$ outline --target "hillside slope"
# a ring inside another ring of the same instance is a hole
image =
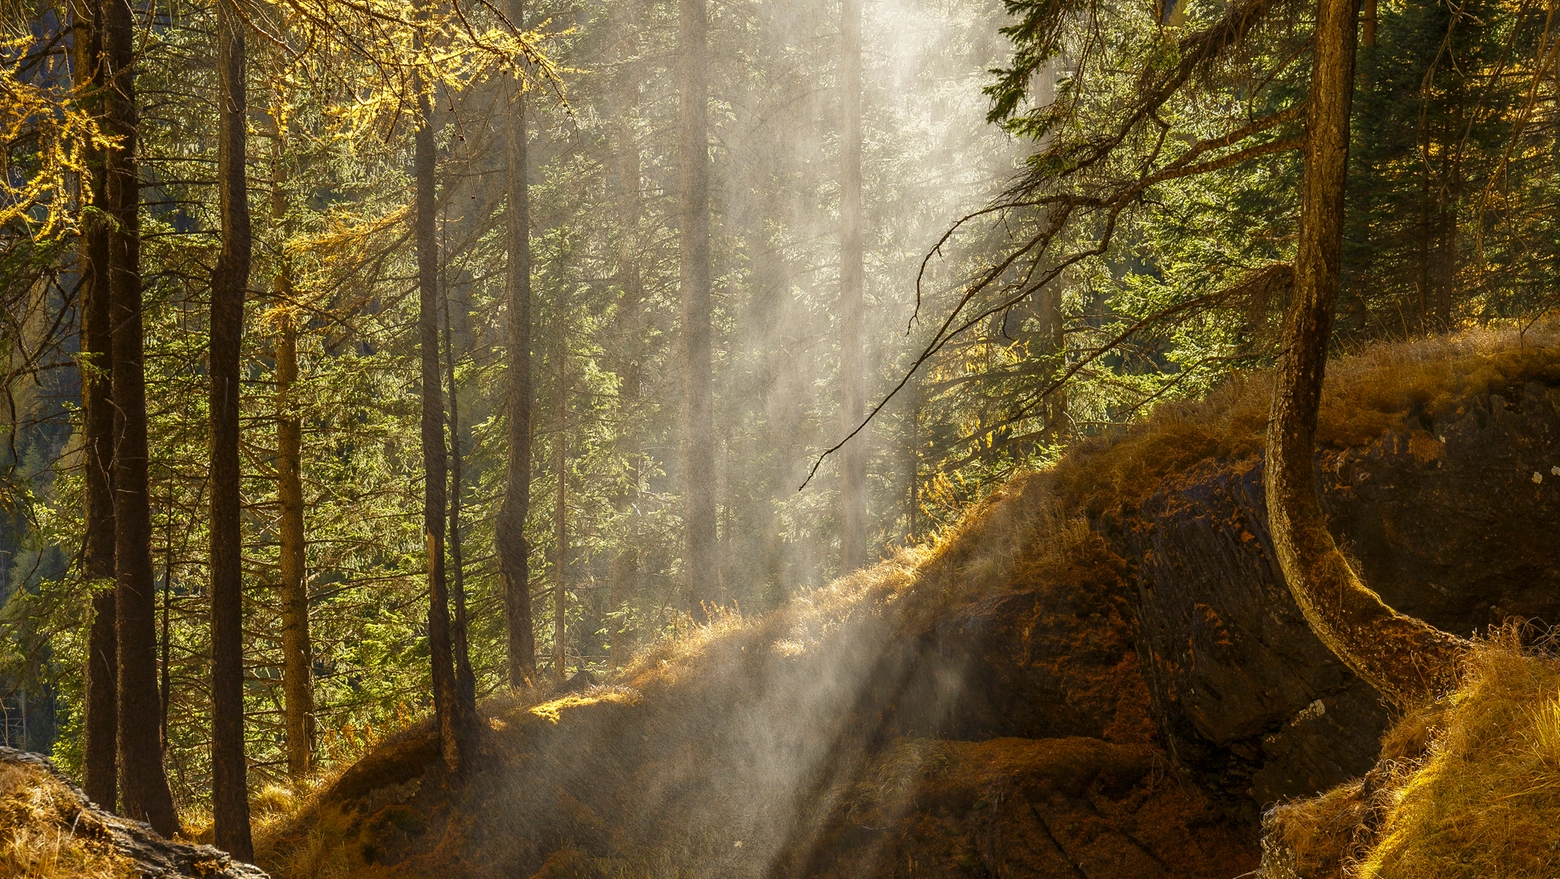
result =
[[[1266,379],[1236,381],[1205,403],[1164,408],[1144,426],[1076,449],[1052,470],[1016,478],[932,546],[904,553],[754,621],[730,618],[642,658],[609,686],[543,703],[495,702],[484,707],[489,729],[469,779],[446,779],[426,726],[393,738],[350,769],[289,822],[264,835],[260,863],[279,877],[995,876],[1230,877],[1257,867],[1259,814],[1269,804],[1334,787],[1372,767],[1388,719],[1375,694],[1329,655],[1306,628],[1270,558],[1260,484]],[[1545,550],[1560,521],[1560,357],[1551,328],[1519,335],[1482,333],[1374,349],[1334,365],[1320,426],[1318,458],[1327,509],[1370,582],[1395,606],[1463,635],[1513,616],[1560,620],[1560,566]]]

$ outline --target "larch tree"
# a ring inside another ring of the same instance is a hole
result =
[[[428,633],[435,712],[443,759],[450,773],[459,774],[465,770],[462,751],[465,735],[459,724],[460,704],[455,677],[445,560],[446,492],[448,475],[440,355],[437,217],[437,159],[434,141],[434,119],[430,90],[419,67],[413,70],[412,85],[416,103],[414,146],[415,204],[414,235],[416,245],[421,403],[420,431],[424,472],[423,514],[429,606]],[[426,3],[418,6],[419,24],[426,25],[428,15]],[[422,28],[418,27],[418,51],[423,49]]]
[[[505,368],[507,383],[506,401],[507,443],[503,499],[494,531],[504,602],[508,683],[511,688],[528,687],[535,679],[535,644],[529,582],[529,544],[524,530],[530,504],[533,387],[531,367],[531,254],[525,85],[518,72],[511,78],[505,136],[505,168],[507,193],[505,298],[507,306]],[[511,0],[507,11],[514,28],[524,29],[524,0]]]
[[[247,790],[247,771],[244,742],[244,704],[240,434],[240,351],[243,335],[244,302],[252,261],[252,235],[246,174],[247,102],[244,24],[232,0],[218,0],[216,11],[219,127],[217,157],[221,249],[212,275],[209,347],[211,644],[212,654],[212,738],[213,812],[216,845],[244,861],[253,861]]]
[[[147,822],[158,832],[171,838],[178,824],[164,767],[159,731],[161,708],[157,684],[156,589],[152,560],[139,225],[138,110],[136,102],[135,18],[128,0],[105,0],[102,33],[105,91],[105,129],[118,140],[107,148],[105,210],[112,222],[108,245],[112,363],[112,397],[115,409],[113,474],[115,525],[116,627],[118,671],[118,751],[123,815]]]
[[[680,285],[682,301],[682,354],[684,377],[683,434],[683,469],[686,547],[684,562],[689,606],[696,611],[720,601],[719,567],[715,495],[716,483],[712,361],[712,314],[709,192],[707,0],[678,0],[679,160]]]
[[[275,331],[277,464],[279,519],[278,536],[283,665],[284,717],[288,774],[299,779],[313,768],[314,708],[302,473],[302,426],[293,396],[299,377],[298,350],[298,311],[295,301],[292,259],[283,246],[278,248],[273,290]],[[287,188],[289,177],[286,155],[288,120],[286,106],[278,95],[270,111],[273,127],[273,150],[271,220],[284,241],[288,212]]]
[[[118,794],[116,749],[117,663],[115,591],[102,586],[114,580],[115,527],[112,474],[114,411],[111,395],[112,360],[110,322],[109,226],[97,213],[88,211],[83,218],[79,244],[81,332],[81,396],[83,412],[84,535],[81,564],[83,576],[94,585],[87,653],[84,738],[84,789],[90,799],[109,809],[116,809]],[[73,48],[75,87],[96,99],[103,89],[101,28],[104,13],[102,0],[76,0],[72,7],[77,30]],[[106,202],[104,149],[88,143],[88,187],[81,197],[100,210]]]
[[[861,52],[862,18],[861,0],[841,0],[840,89],[840,127],[841,137],[840,204],[840,411],[842,433],[850,433],[859,425],[865,411],[867,380],[865,362],[863,319],[864,272],[862,234],[862,151]],[[841,573],[847,573],[865,565],[868,556],[867,453],[864,435],[858,435],[841,449]]]

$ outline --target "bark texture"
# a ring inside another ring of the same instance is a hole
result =
[[[862,16],[860,0],[841,0],[841,131],[842,153],[841,184],[841,250],[840,289],[841,349],[840,376],[841,430],[847,434],[858,426],[865,412],[866,378],[863,327],[863,294],[864,278],[862,232],[861,36]],[[841,449],[841,573],[848,573],[866,564],[868,553],[866,478],[867,453],[864,435],[859,435]]]
[[[1397,613],[1363,583],[1334,541],[1319,502],[1313,458],[1315,431],[1339,284],[1357,17],[1354,0],[1320,0],[1314,48],[1294,298],[1284,332],[1285,357],[1275,389],[1267,441],[1265,488],[1274,550],[1292,594],[1314,633],[1340,660],[1399,707],[1409,708],[1437,697],[1452,683],[1465,642],[1414,618]]]
[[[533,618],[529,588],[529,546],[524,529],[530,506],[532,390],[530,343],[531,331],[531,296],[526,101],[522,82],[513,83],[506,132],[507,234],[508,261],[506,283],[507,315],[507,412],[508,446],[505,475],[505,494],[495,527],[496,552],[503,584],[509,686],[515,689],[529,685],[535,678],[535,650]],[[524,4],[518,0],[510,0],[509,17],[515,26],[524,28]]]
[[[685,563],[689,591],[687,604],[697,612],[704,604],[720,602],[715,491],[715,450],[711,340],[711,318],[707,63],[707,0],[679,0],[679,29],[678,54],[680,93],[679,115],[681,287],[683,304],[684,428],[684,473],[686,546]]]
[[[176,830],[176,817],[163,765],[159,728],[160,702],[157,685],[156,592],[150,549],[151,534],[138,213],[137,109],[135,87],[134,19],[128,0],[107,0],[104,7],[105,127],[119,142],[107,150],[105,210],[113,220],[108,246],[111,298],[112,393],[115,409],[114,448],[116,624],[118,675],[117,731],[122,811],[127,817],[146,821],[166,837]]]
[[[416,198],[415,237],[417,245],[421,398],[421,439],[424,468],[424,521],[430,605],[429,641],[434,702],[443,759],[450,772],[457,774],[463,770],[461,747],[463,737],[458,723],[459,699],[454,675],[445,558],[445,534],[447,463],[439,342],[438,252],[436,229],[436,162],[431,101],[419,75],[412,84],[418,95],[418,125],[415,135],[415,158]]]
[[[82,572],[85,579],[99,585],[114,579],[115,530],[111,471],[114,416],[111,394],[112,361],[110,323],[109,228],[97,214],[84,216],[79,248],[81,315],[81,396],[83,407],[84,534]],[[114,590],[101,588],[94,590],[88,644],[83,765],[86,794],[95,802],[112,811],[117,805],[116,714],[117,710],[117,652]],[[103,10],[100,0],[76,0],[72,8],[78,30],[73,47],[74,76],[77,87],[95,91],[103,86],[101,29]],[[88,144],[85,158],[89,174],[80,198],[102,209],[106,200],[104,151]]]
[[[216,845],[245,861],[253,860],[247,792],[247,771],[244,743],[241,498],[239,444],[240,349],[243,332],[244,297],[251,266],[252,238],[245,169],[247,115],[244,26],[231,0],[218,0],[217,9],[219,96],[218,184],[222,247],[213,273],[210,331],[210,549],[211,577],[213,818]]]

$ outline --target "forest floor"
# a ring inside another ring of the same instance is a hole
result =
[[[447,777],[426,724],[394,736],[261,834],[260,863],[279,877],[1001,876],[1230,877],[1258,868],[1262,812],[1349,782],[1374,766],[1388,718],[1377,697],[1314,642],[1269,558],[1259,475],[1270,380],[1263,373],[1234,380],[1205,402],[1164,406],[1148,421],[1116,436],[1082,443],[1052,469],[1015,478],[929,545],[905,551],[754,620],[730,615],[646,653],[605,686],[556,698],[508,696],[484,704],[485,738],[465,778]],[[1558,618],[1560,573],[1542,536],[1560,526],[1560,480],[1541,479],[1560,463],[1560,357],[1550,325],[1518,333],[1483,332],[1373,348],[1333,364],[1318,435],[1326,505],[1365,572],[1392,603],[1463,633],[1514,616]]]

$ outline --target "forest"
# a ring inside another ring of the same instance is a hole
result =
[[[1368,877],[1553,877],[1560,851],[1560,559],[1560,0],[0,0],[0,877],[579,877],[967,877],[1364,879]]]

